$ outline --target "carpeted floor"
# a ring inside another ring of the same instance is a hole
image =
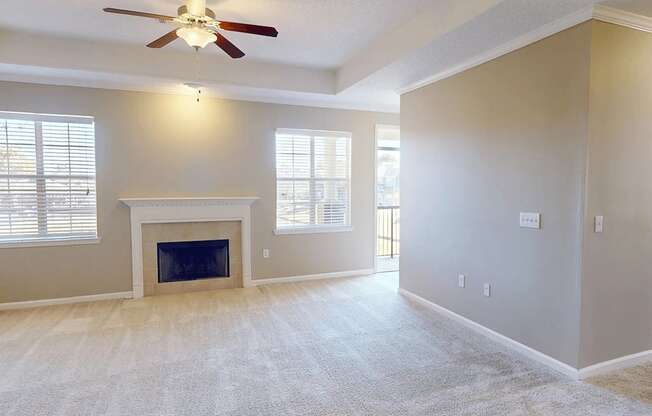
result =
[[[407,301],[395,292],[396,274],[383,275],[151,298],[131,301],[112,301],[5,312],[0,312],[0,415],[194,415],[375,415],[555,415],[652,415],[652,406],[589,384],[574,382],[512,353],[455,323]]]
[[[592,384],[641,401],[646,403],[652,406],[652,363],[645,364],[618,371],[608,374],[588,379],[587,382]]]

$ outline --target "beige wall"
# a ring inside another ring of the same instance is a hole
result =
[[[0,249],[0,303],[7,302],[115,292],[131,290],[131,257],[128,208],[117,202],[120,197],[176,196],[258,196],[263,198],[253,206],[253,278],[268,278],[371,268],[373,263],[373,245],[374,127],[376,123],[393,124],[398,123],[398,115],[207,99],[198,104],[190,97],[0,82],[0,110],[48,113],[93,115],[96,119],[99,231],[102,239],[100,244],[87,246],[10,249]],[[275,236],[273,230],[275,219],[275,191],[274,130],[279,127],[352,131],[352,219],[354,231],[345,233]],[[271,249],[271,259],[262,258],[262,248]]]
[[[589,172],[587,182],[587,215],[584,230],[584,244],[582,294],[582,334],[581,365],[585,366],[630,354],[652,349],[652,215],[652,34],[596,21],[593,34],[590,107]],[[603,215],[605,219],[604,234],[593,233],[593,219],[595,215]]]
[[[579,334],[581,232],[587,131],[591,23],[573,28],[488,63],[402,96],[401,104],[402,168],[402,220],[401,287],[533,348],[573,366],[578,364]],[[543,227],[540,231],[518,228],[519,212],[542,212]],[[492,297],[482,297],[482,284],[492,283]],[[459,273],[467,275],[467,288],[456,287]]]
[[[461,74],[403,96],[402,101],[402,231],[401,286],[544,353],[579,368],[652,349],[652,274],[650,265],[652,237],[652,34],[593,20]],[[518,211],[541,211],[543,228],[540,232],[517,228]],[[605,216],[604,233],[593,232],[595,215]],[[481,298],[481,286],[486,281],[493,285],[492,298]],[[457,273],[468,274],[467,289],[456,288]]]

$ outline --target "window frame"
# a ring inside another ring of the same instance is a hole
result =
[[[275,173],[274,177],[275,185],[275,216],[274,235],[282,235],[311,234],[349,232],[353,231],[352,204],[352,132],[326,130],[308,129],[277,128],[274,135],[274,169]],[[347,224],[343,225],[313,224],[302,226],[293,226],[279,227],[278,220],[278,187],[279,179],[278,174],[276,142],[277,144],[277,136],[282,134],[291,135],[304,135],[311,136],[311,174],[308,182],[313,183],[320,179],[315,177],[314,172],[315,166],[314,159],[315,155],[314,150],[314,136],[327,137],[346,138],[348,141],[347,179],[346,177],[347,187],[348,203],[346,209],[346,214]]]
[[[68,245],[73,246],[93,244],[97,244],[101,242],[99,231],[98,200],[97,171],[97,142],[95,132],[93,130],[94,160],[93,159],[94,170],[95,198],[95,218],[96,224],[95,235],[84,236],[76,235],[59,237],[55,236],[40,235],[35,237],[21,237],[13,239],[0,240],[0,249],[9,248],[39,247],[56,246],[64,246]],[[43,148],[42,123],[44,122],[82,124],[96,124],[93,116],[82,116],[47,114],[6,111],[0,111],[0,119],[11,120],[21,120],[35,122],[35,141],[36,172],[35,176],[37,183],[37,190],[39,181],[39,173],[43,168]],[[41,198],[47,194],[43,192],[43,196],[37,195],[37,198]],[[39,216],[44,214],[39,212]]]

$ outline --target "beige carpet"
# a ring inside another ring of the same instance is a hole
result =
[[[377,276],[151,298],[134,301],[109,301],[0,313],[0,415],[305,415],[572,415],[652,415],[652,406],[588,384],[574,382],[514,354],[450,321],[407,301],[395,292],[396,275]]]
[[[652,406],[652,363],[641,365],[600,376],[588,379],[587,382],[592,384],[641,401],[646,403]]]

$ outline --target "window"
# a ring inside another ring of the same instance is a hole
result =
[[[44,243],[97,238],[94,123],[92,117],[76,117],[0,112],[0,244]]]
[[[277,199],[276,233],[287,233],[344,231],[351,230],[350,198],[351,133],[304,130],[279,129],[276,133],[276,155]]]

